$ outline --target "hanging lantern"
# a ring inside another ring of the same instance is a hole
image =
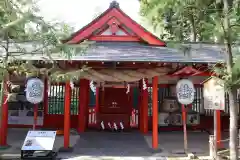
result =
[[[95,96],[96,92],[96,88],[93,81],[91,81],[90,84],[90,88],[94,94]]]
[[[26,90],[26,98],[30,103],[37,104],[41,102],[42,102],[44,94],[44,84],[41,79],[35,78],[33,78],[27,81],[25,92]]]
[[[147,89],[147,85],[144,78],[142,80],[143,86],[143,90],[146,90]]]

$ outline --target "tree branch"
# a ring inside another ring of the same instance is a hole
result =
[[[30,16],[31,15],[26,15],[16,20],[4,25],[3,26],[0,30],[0,33],[3,33],[10,28],[19,24],[20,23],[21,23],[27,20]]]

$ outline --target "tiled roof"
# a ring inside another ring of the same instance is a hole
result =
[[[226,60],[225,55],[223,52],[223,46],[208,44],[191,44],[191,51],[190,57],[185,55],[182,50],[164,47],[149,46],[144,44],[129,42],[98,42],[91,45],[84,54],[77,54],[71,58],[71,60],[94,61],[132,61],[136,62],[140,61],[155,62],[206,62],[213,63]],[[14,57],[18,59],[29,60],[41,60],[48,59],[47,55],[41,54],[25,54],[18,57],[16,56]],[[56,54],[52,54],[52,58],[56,60],[68,60],[68,58],[55,53]]]

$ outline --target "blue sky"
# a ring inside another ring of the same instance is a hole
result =
[[[83,26],[87,24],[92,21],[95,14],[96,16],[96,13],[100,13],[107,9],[109,5],[112,0],[41,0],[38,4],[39,8],[40,6],[41,13],[46,19],[47,20],[52,20],[63,21],[68,24],[72,26],[76,30],[80,29]],[[138,0],[117,0],[119,3],[122,10],[137,22],[140,22],[140,18],[139,13],[138,15],[140,5]]]

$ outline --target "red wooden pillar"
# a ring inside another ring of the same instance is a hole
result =
[[[64,107],[64,148],[66,149],[70,147],[69,145],[70,135],[70,112],[71,96],[71,92],[70,83],[68,80],[65,85],[65,99],[64,104],[65,102]]]
[[[217,143],[217,147],[219,148],[223,147],[221,145],[221,111],[219,110],[214,111],[216,112],[216,117],[217,123],[216,121],[217,124],[216,125],[217,129],[216,127],[217,131],[217,136],[216,134],[217,138],[216,136]]]
[[[143,133],[146,133],[144,134],[148,133],[148,88],[144,89],[146,90],[142,90],[142,111],[143,127]],[[148,87],[148,81],[149,80],[145,79],[146,87]]]
[[[99,110],[100,105],[99,107],[99,87],[96,87],[96,96],[95,94],[96,101],[95,114],[96,118],[95,116],[96,119],[95,119],[97,123],[98,116]]]
[[[143,118],[143,105],[142,101],[143,95],[142,84],[143,86],[142,80],[139,80],[139,93],[138,100],[139,104],[138,102],[139,107],[138,105],[139,111],[139,118],[138,116],[139,120],[139,126],[140,132],[142,132],[143,134],[144,130],[143,132],[144,127],[143,122],[144,121]]]
[[[153,149],[157,149],[158,147],[158,78],[156,75],[154,78],[153,76],[152,87],[152,126],[153,124],[152,129],[152,147]]]
[[[45,121],[46,118],[45,117],[48,113],[48,88],[49,90],[48,86],[49,88],[48,84],[48,80],[49,79],[45,78],[44,85],[44,99],[43,103],[44,111],[44,118],[43,122],[44,120],[43,124],[44,122],[43,126],[45,126],[46,122]]]
[[[84,132],[86,130],[88,119],[88,109],[89,93],[89,81],[85,79],[80,79],[80,83],[79,100],[79,107],[78,122],[79,124],[77,129],[79,133],[82,132]]]
[[[2,111],[1,112],[2,114],[0,128],[1,126],[0,131],[0,147],[4,147],[7,146],[7,139],[8,123],[8,103],[6,102],[7,98],[7,96],[5,93],[3,96],[2,109],[1,107]],[[3,83],[4,87],[3,87],[6,91],[7,87],[7,83],[5,82]]]

